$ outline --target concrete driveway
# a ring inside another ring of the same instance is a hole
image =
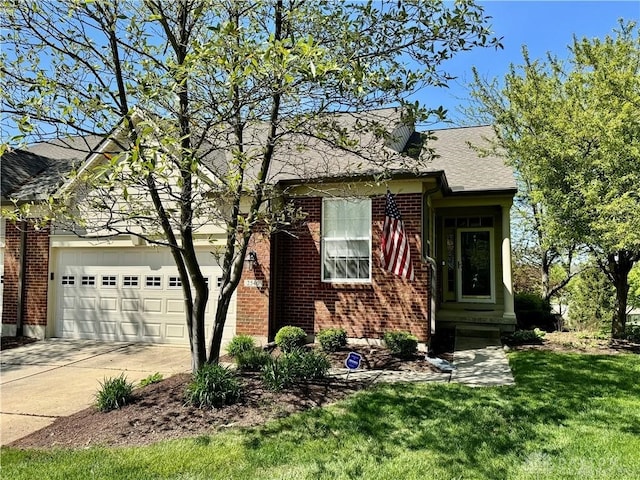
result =
[[[4,445],[50,424],[58,417],[72,414],[93,404],[100,382],[106,378],[119,376],[123,372],[129,381],[134,383],[158,371],[165,377],[178,373],[190,371],[190,353],[188,347],[124,343],[109,343],[86,340],[47,339],[20,347],[0,352],[0,445]]]

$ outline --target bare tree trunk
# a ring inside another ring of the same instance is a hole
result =
[[[612,283],[616,291],[616,310],[612,320],[612,338],[620,338],[624,335],[626,328],[626,323],[628,296],[629,289],[628,276],[636,261],[640,260],[640,252],[633,252],[626,250],[621,250],[607,255],[606,262],[602,260],[597,259],[599,265],[601,269]]]

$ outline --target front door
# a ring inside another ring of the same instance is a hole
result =
[[[494,273],[493,232],[493,228],[457,228],[456,243],[457,270],[456,275],[456,296],[458,302],[493,302],[495,298]]]

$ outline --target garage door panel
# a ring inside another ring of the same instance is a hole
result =
[[[186,331],[186,324],[170,323],[172,324],[166,324],[165,328],[166,338],[174,341],[179,340],[186,337],[187,332]]]
[[[145,339],[149,339],[157,341],[161,340],[162,334],[162,327],[161,323],[153,323],[148,321],[143,324],[143,336]]]
[[[140,308],[140,300],[136,298],[123,298],[121,302],[121,311],[124,312],[138,312]]]
[[[162,308],[163,302],[163,298],[144,298],[143,301],[143,313],[154,314],[160,314],[163,312]]]
[[[100,310],[104,312],[117,312],[118,298],[116,297],[101,297],[99,302]]]
[[[122,338],[126,340],[135,340],[139,339],[140,335],[140,324],[137,322],[126,321],[122,321],[120,324]]]
[[[76,321],[75,324],[77,328],[77,332],[81,335],[86,334],[92,334],[97,333],[96,324],[96,322],[90,321]]]
[[[167,313],[172,314],[180,314],[184,315],[185,311],[185,304],[183,299],[167,299],[166,309]]]
[[[103,319],[103,320],[94,323],[97,327],[98,334],[105,334],[115,336],[117,335],[118,327],[118,323],[115,321],[107,321]]]
[[[168,343],[188,345],[188,333],[184,316],[185,308],[182,289],[170,251],[138,247],[125,248],[115,247],[98,247],[94,248],[58,248],[54,250],[54,258],[56,285],[55,299],[56,305],[56,335],[74,338],[89,338]],[[203,249],[198,255],[204,275],[208,280],[210,295],[205,315],[206,335],[210,336],[215,314],[218,292],[217,283],[222,271],[207,250]],[[235,297],[231,303],[224,333],[225,340],[231,339],[235,332]]]
[[[91,297],[81,296],[82,297],[78,297],[78,303],[76,308],[79,310],[88,310],[92,312],[95,311],[96,307],[96,299],[95,297]]]

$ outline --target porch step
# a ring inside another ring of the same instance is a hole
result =
[[[501,332],[500,328],[494,326],[478,325],[457,325],[455,331],[456,337],[467,337],[490,338],[500,339]]]

